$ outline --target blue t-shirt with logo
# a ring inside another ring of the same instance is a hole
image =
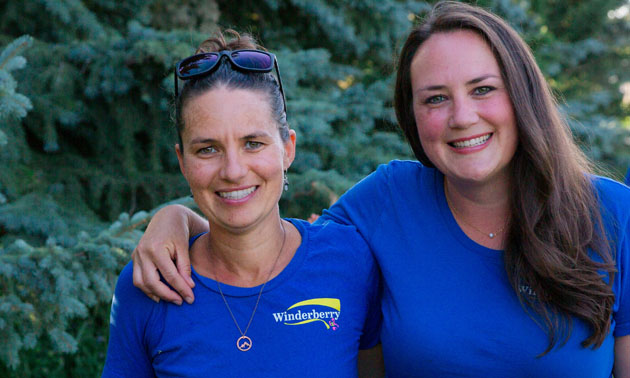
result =
[[[132,284],[132,264],[125,266],[118,280],[111,309],[109,346],[103,377],[239,377],[254,376],[353,377],[357,375],[357,350],[370,348],[378,344],[381,317],[378,293],[379,273],[372,255],[364,241],[353,227],[335,224],[311,225],[305,221],[290,219],[302,236],[302,242],[291,261],[280,274],[266,284],[257,309],[246,335],[251,339],[251,350],[240,351],[236,344],[240,334],[218,291],[216,281],[193,272],[195,303],[179,306],[165,302],[155,303]],[[221,288],[240,327],[245,330],[261,287],[244,288],[221,284]]]
[[[585,348],[580,345],[592,332],[587,324],[574,317],[571,337],[542,357],[537,357],[547,348],[547,334],[524,310],[508,280],[503,260],[503,251],[486,248],[471,240],[459,227],[448,206],[444,195],[443,176],[438,170],[410,161],[391,161],[354,186],[320,217],[318,222],[332,221],[354,225],[372,249],[382,273],[382,304],[383,320],[381,336],[386,372],[389,377],[497,377],[537,377],[606,378],[611,375],[614,356],[614,337],[630,335],[630,189],[613,180],[597,177],[593,179],[600,201],[606,229],[611,237],[618,270],[613,283],[615,298],[610,332],[599,349]],[[527,296],[536,294],[526,286],[520,288]]]

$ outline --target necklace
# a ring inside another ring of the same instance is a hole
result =
[[[269,272],[266,280],[263,284],[258,295],[258,297],[248,323],[244,331],[242,331],[221,289],[218,279],[216,281],[218,289],[228,311],[241,336],[236,340],[236,345],[239,350],[244,352],[251,349],[252,343],[251,337],[245,336],[251,324],[256,311],[264,289],[272,274],[278,261],[284,247],[286,239],[286,231],[281,219],[281,225],[283,233],[283,239],[281,247],[278,253],[270,271]]]
[[[504,231],[505,227],[505,223],[501,228],[495,232],[486,233],[473,225],[465,221],[462,216],[457,210],[453,204],[449,201],[448,190],[448,186],[446,180],[444,180],[444,187],[445,197],[448,205],[451,209],[455,215],[459,215],[459,220],[460,220],[467,225],[479,233],[492,239],[497,235]]]

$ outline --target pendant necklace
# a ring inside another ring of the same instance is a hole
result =
[[[449,200],[448,191],[448,186],[446,180],[444,180],[444,187],[445,197],[448,205],[455,215],[459,215],[459,220],[473,229],[479,233],[491,239],[495,238],[499,234],[505,230],[505,224],[500,229],[495,232],[488,233],[483,231],[479,229],[473,225],[465,221],[455,207]]]
[[[278,261],[284,247],[286,239],[286,231],[281,219],[281,225],[283,233],[283,239],[282,244],[266,280],[263,284],[258,295],[258,297],[248,323],[244,331],[242,331],[223,293],[217,276],[216,282],[219,292],[229,313],[241,336],[236,340],[236,345],[239,350],[244,352],[250,350],[252,346],[252,341],[250,337],[246,336],[246,334],[251,324],[256,311],[264,289],[272,274]]]

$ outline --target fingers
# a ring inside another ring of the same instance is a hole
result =
[[[180,247],[176,247],[176,254],[175,259],[178,271],[180,275],[186,282],[190,288],[194,288],[195,284],[191,277],[191,269],[190,256],[188,250]]]
[[[159,279],[159,274],[157,270],[152,270],[151,272],[147,272],[145,276],[147,280],[146,286],[149,292],[155,293],[148,296],[152,297],[158,297],[167,301],[178,305],[182,305],[182,297],[175,292],[171,289]]]
[[[183,291],[187,297],[192,298],[192,291],[179,274],[172,259],[167,247],[162,249],[160,254],[156,249],[144,250],[148,255],[148,259],[143,259],[139,247],[137,247],[132,254],[133,264],[133,283],[137,287],[153,300],[157,302],[162,299],[181,306],[183,297],[160,280],[160,271],[163,278],[174,288],[184,286],[188,291]],[[155,259],[155,262],[150,259]]]
[[[157,268],[164,279],[179,295],[175,293],[181,305],[182,297],[187,303],[191,304],[194,300],[194,295],[190,285],[184,277],[180,273],[174,262],[169,255],[163,253],[155,257]],[[161,291],[155,293],[163,299],[169,300],[164,296],[160,295],[160,293],[166,293],[171,299],[173,291],[167,287],[168,291],[167,293],[162,285],[167,286],[158,280],[158,282],[153,282],[151,287]],[[188,260],[188,253],[187,250],[181,253],[182,256],[186,254],[186,265],[188,265],[188,280],[190,280],[190,263]],[[180,256],[176,258],[183,260],[183,257]]]
[[[163,279],[174,288],[182,285],[183,280],[179,275],[173,261],[171,260],[170,255],[167,251],[162,250],[162,253],[154,253],[153,256],[154,261],[150,260],[145,261],[139,258],[142,269],[142,279],[145,286],[150,295],[156,296],[164,300],[180,305],[182,304],[182,296],[178,295],[176,291],[173,290],[160,279],[160,273]]]
[[[191,304],[194,299],[191,287],[195,286],[190,276],[191,271],[188,253],[188,219],[192,211],[182,206],[176,205],[170,205],[159,210],[153,217],[132,255],[134,269],[133,274],[134,285],[141,289],[144,293],[154,300],[162,299],[180,305],[184,299]],[[179,263],[176,267],[173,259]],[[162,282],[161,277],[167,282]]]
[[[133,263],[133,284],[145,293],[150,298],[157,303],[159,303],[159,297],[155,296],[152,292],[149,291],[147,287],[144,283],[141,264],[139,262],[136,250],[135,249],[132,255]]]

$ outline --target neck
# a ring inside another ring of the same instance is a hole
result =
[[[491,182],[480,183],[473,181],[468,181],[460,180],[444,177],[444,186],[448,185],[449,199],[456,201],[462,201],[462,206],[473,205],[484,207],[494,207],[495,209],[503,206],[509,209],[510,178],[505,175],[496,178]]]
[[[445,178],[444,183],[445,194],[453,215],[464,232],[472,239],[478,243],[493,249],[502,249],[508,220],[510,213],[509,182],[505,180],[488,185],[476,185]]]
[[[200,274],[211,277],[218,281],[235,286],[251,287],[260,285],[279,273],[286,265],[279,262],[281,256],[287,248],[286,240],[289,236],[283,221],[279,216],[253,229],[238,233],[232,232],[210,222],[209,227],[211,232],[203,236],[195,253],[191,255],[192,263]]]

